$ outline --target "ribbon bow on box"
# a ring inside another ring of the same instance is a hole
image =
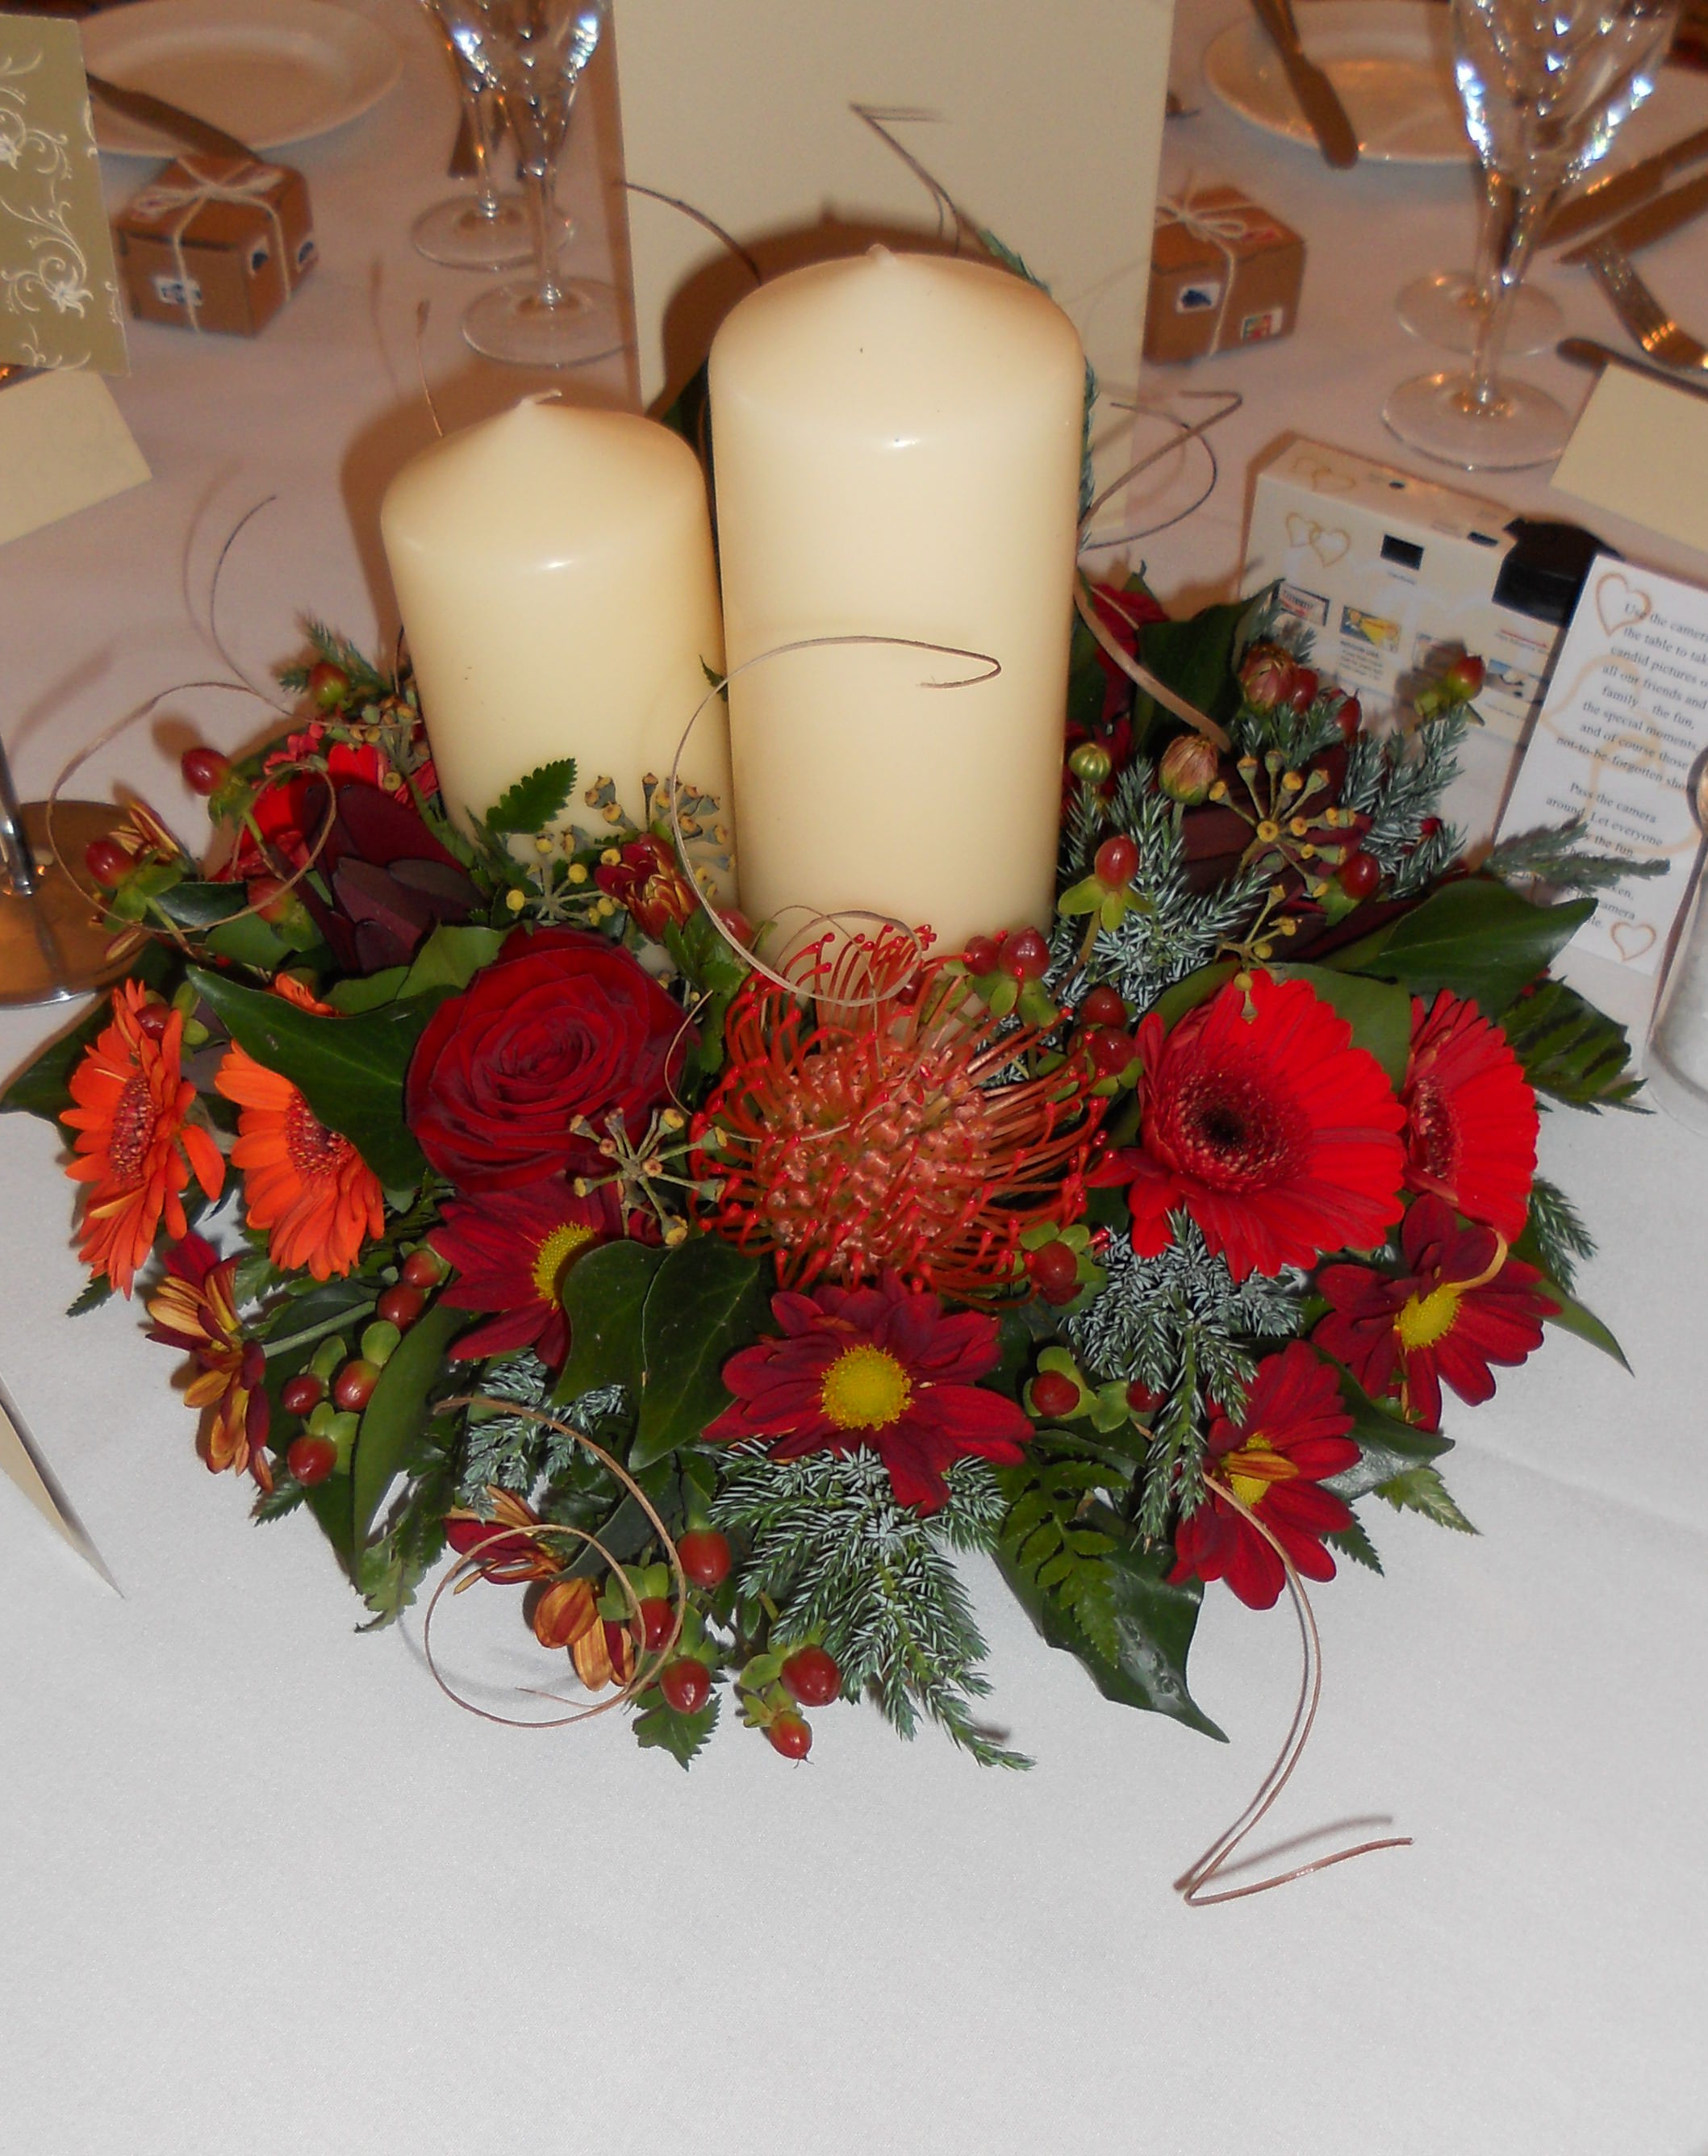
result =
[[[183,154],[178,157],[163,177],[136,196],[126,213],[127,220],[154,226],[167,218],[173,220],[160,234],[171,247],[176,274],[190,327],[200,331],[198,286],[184,258],[184,241],[202,209],[214,203],[252,206],[264,211],[270,225],[287,298],[295,289],[297,280],[276,197],[287,174],[283,167],[252,160],[247,163]],[[188,175],[188,183],[172,183],[168,176],[179,172]]]

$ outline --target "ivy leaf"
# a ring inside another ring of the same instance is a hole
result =
[[[1454,1501],[1437,1469],[1426,1465],[1411,1468],[1377,1486],[1376,1493],[1396,1509],[1417,1511],[1442,1526],[1473,1535],[1478,1532]]]
[[[1350,1502],[1398,1475],[1440,1456],[1451,1447],[1451,1440],[1439,1433],[1418,1430],[1372,1399],[1345,1368],[1334,1364],[1344,1404],[1353,1420],[1348,1434],[1361,1448],[1360,1460],[1324,1482],[1322,1486]]]
[[[218,973],[192,967],[189,979],[238,1042],[257,1062],[295,1084],[321,1123],[348,1138],[387,1190],[408,1190],[420,1183],[427,1164],[403,1118],[403,1084],[410,1058],[438,998],[425,996],[356,1017],[326,1017],[307,1012],[269,993],[248,988]]]
[[[1477,1004],[1485,1015],[1496,1019],[1539,975],[1595,910],[1593,898],[1548,906],[1536,905],[1496,880],[1474,875],[1444,885],[1405,916],[1326,962],[1336,972],[1362,973],[1398,980],[1426,1000],[1443,988]]]
[[[710,1738],[718,1722],[721,1702],[719,1694],[715,1689],[702,1708],[692,1714],[677,1713],[664,1702],[656,1686],[647,1686],[639,1697],[649,1702],[637,1716],[633,1726],[637,1740],[643,1748],[659,1748],[667,1751],[686,1770]]]
[[[767,1311],[760,1262],[709,1236],[693,1237],[664,1255],[647,1298],[642,1317],[643,1373],[637,1432],[629,1460],[636,1472],[699,1437],[707,1424],[730,1403],[721,1371],[731,1353],[753,1337]]]
[[[625,1240],[596,1247],[570,1267],[563,1282],[562,1300],[569,1326],[570,1353],[551,1396],[555,1404],[564,1405],[609,1384],[620,1384],[638,1402],[643,1383],[642,1314],[664,1254],[661,1250]]]
[[[1562,981],[1544,980],[1503,1013],[1499,1021],[1534,1089],[1568,1105],[1596,1111],[1603,1106],[1628,1106],[1643,1082],[1629,1070],[1630,1043],[1626,1030]]]
[[[1278,978],[1303,980],[1352,1027],[1353,1045],[1372,1054],[1396,1089],[1403,1082],[1409,1056],[1411,1033],[1411,997],[1408,989],[1396,983],[1356,974],[1336,973],[1326,966],[1274,964],[1269,968]]]
[[[577,768],[574,758],[560,758],[537,767],[510,786],[484,819],[486,829],[495,837],[535,835],[559,815],[568,803],[576,782]]]
[[[440,1376],[446,1346],[469,1322],[469,1314],[439,1301],[430,1306],[404,1336],[382,1370],[361,1421],[351,1466],[351,1552],[358,1565],[371,1523],[396,1474],[412,1465],[420,1438],[428,1424],[428,1395]]]

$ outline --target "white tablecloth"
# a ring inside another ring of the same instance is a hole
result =
[[[999,1715],[1039,1764],[1023,1777],[981,1772],[931,1736],[905,1748],[866,1711],[823,1714],[811,1763],[788,1769],[756,1738],[726,1730],[689,1778],[614,1725],[527,1737],[457,1714],[427,1680],[415,1622],[373,1638],[310,1526],[250,1527],[244,1490],[201,1471],[169,1367],[122,1306],[66,1322],[80,1282],[52,1132],[18,1117],[0,1122],[0,1368],[125,1589],[114,1597],[1,1485],[0,2145],[38,2156],[632,2148],[738,2152],[1311,2151],[1314,2156],[1699,2156],[1708,2145],[1708,1879],[1702,1838],[1708,1573],[1700,1491],[1708,1154],[1668,1119],[1549,1115],[1543,1165],[1579,1199],[1603,1246],[1584,1291],[1623,1340],[1634,1374],[1558,1336],[1475,1414],[1452,1412],[1449,1480],[1479,1538],[1387,1513],[1372,1522],[1387,1576],[1349,1568],[1316,1596],[1328,1669],[1323,1715],[1273,1834],[1388,1810],[1417,1844],[1223,1910],[1187,1911],[1168,1883],[1246,1800],[1285,1727],[1297,1673],[1292,1625],[1209,1592],[1193,1667],[1228,1747],[1104,1703],[979,1570]],[[291,654],[300,610],[369,639],[392,624],[373,514],[383,480],[428,431],[413,354],[417,300],[433,298],[424,357],[452,417],[503,402],[515,379],[459,356],[454,314],[470,285],[409,253],[408,218],[439,192],[453,116],[440,61],[407,0],[366,0],[409,50],[405,81],[370,119],[301,150],[317,208],[323,266],[257,346],[140,327],[119,399],[156,473],[153,484],[7,550],[4,724],[27,793],[113,716],[165,684],[213,670],[203,632],[210,566],[239,513],[276,494],[232,554],[221,611],[229,643],[255,672]],[[1223,591],[1236,571],[1249,463],[1294,429],[1382,455],[1382,390],[1423,357],[1389,313],[1404,275],[1464,257],[1471,217],[1464,174],[1365,166],[1341,177],[1204,103],[1170,130],[1167,177],[1237,179],[1307,234],[1311,249],[1300,335],[1174,378],[1242,388],[1246,408],[1216,436],[1223,478],[1204,511],[1144,550],[1166,597]],[[233,743],[259,724],[233,701],[187,698],[102,757],[86,790],[130,781],[189,832],[197,814],[171,767],[192,729]],[[1231,4],[1182,9],[1175,80],[1198,102],[1197,55]],[[1552,272],[1574,327],[1617,341],[1594,293]],[[1603,533],[1636,557],[1705,576],[1708,567],[1603,518]],[[1572,513],[1538,475],[1486,489],[1517,507]],[[40,1014],[0,1019],[0,1069],[47,1031]],[[1708,85],[1670,85],[1662,120],[1708,119]],[[1705,259],[1697,236],[1651,258],[1675,285]],[[1551,358],[1526,364],[1574,396],[1584,383]]]

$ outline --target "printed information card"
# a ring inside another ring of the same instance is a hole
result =
[[[1675,917],[1687,898],[1703,835],[1692,801],[1708,742],[1708,591],[1603,556],[1593,564],[1502,819],[1502,835],[1511,837],[1581,815],[1587,819],[1586,845],[1594,852],[1665,863],[1665,872],[1601,894],[1595,915],[1573,938],[1569,957],[1593,957],[1644,982],[1651,1002]],[[1639,999],[1621,998],[1624,1016]]]

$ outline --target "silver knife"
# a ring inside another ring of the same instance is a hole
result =
[[[1598,247],[1610,241],[1628,255],[1655,242],[1708,209],[1708,175],[1703,175],[1663,194],[1623,218],[1609,229],[1598,232],[1561,257],[1563,263],[1574,264],[1587,260]]]
[[[86,76],[90,92],[102,105],[193,150],[218,156],[254,162],[256,153],[248,146],[209,121],[146,92],[115,84],[91,72]]]
[[[1624,215],[1658,192],[1674,172],[1708,156],[1708,128],[1701,129],[1621,172],[1604,177],[1582,194],[1563,204],[1547,222],[1540,244],[1545,248],[1562,244],[1611,218]]]
[[[1358,162],[1359,146],[1357,132],[1330,78],[1305,54],[1290,0],[1253,0],[1255,13],[1280,57],[1290,85],[1327,162],[1334,169],[1346,169]]]
[[[1587,338],[1570,337],[1561,341],[1555,347],[1557,356],[1573,364],[1601,371],[1609,364],[1699,397],[1708,397],[1708,382],[1662,367]]]

